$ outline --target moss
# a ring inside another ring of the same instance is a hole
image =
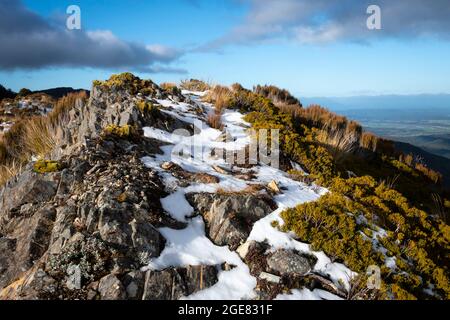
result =
[[[56,172],[61,170],[62,168],[61,164],[60,163],[56,161],[44,160],[39,160],[34,163],[33,168],[35,172],[43,174],[46,173]]]

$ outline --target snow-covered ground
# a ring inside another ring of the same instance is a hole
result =
[[[163,154],[145,157],[142,160],[146,166],[153,168],[159,172],[170,195],[160,200],[163,207],[174,219],[189,223],[184,230],[175,230],[161,227],[160,231],[168,242],[160,257],[151,260],[147,268],[154,270],[160,270],[170,267],[193,265],[219,265],[225,262],[236,267],[229,271],[220,270],[217,283],[211,287],[191,295],[185,299],[251,299],[256,297],[255,289],[256,279],[250,274],[248,266],[242,261],[238,254],[227,247],[216,246],[205,234],[205,227],[202,217],[189,217],[195,212],[184,196],[189,193],[202,192],[213,193],[220,189],[232,191],[240,191],[252,184],[268,184],[275,179],[283,191],[274,198],[279,208],[266,217],[255,223],[248,240],[267,241],[273,250],[281,248],[290,248],[315,255],[319,259],[313,271],[328,277],[338,286],[348,287],[348,280],[356,274],[342,264],[333,262],[322,252],[313,252],[308,244],[296,241],[292,234],[282,232],[272,226],[273,221],[283,224],[279,214],[284,210],[309,201],[315,201],[328,190],[315,186],[310,186],[290,179],[286,173],[278,169],[265,165],[257,165],[253,168],[256,178],[250,182],[239,179],[232,175],[218,173],[212,166],[228,167],[224,159],[210,156],[212,150],[218,148],[228,150],[240,150],[250,143],[250,137],[246,130],[251,126],[243,120],[243,115],[234,110],[226,110],[222,116],[222,122],[228,134],[234,138],[234,142],[224,142],[219,139],[223,132],[209,127],[205,122],[205,115],[198,115],[198,107],[204,108],[206,115],[214,111],[214,106],[201,102],[201,97],[205,93],[182,91],[193,100],[193,105],[166,100],[157,101],[164,107],[163,112],[194,125],[196,129],[195,134],[191,137],[174,134],[153,128],[144,128],[144,135],[170,144],[162,147]],[[185,170],[191,172],[205,172],[218,177],[221,182],[214,184],[196,184],[186,187],[178,186],[176,178],[161,168],[161,163],[171,161],[179,165]],[[291,294],[278,295],[277,299],[340,299],[336,296],[323,290],[303,290],[293,290]],[[302,168],[296,164],[299,170]]]

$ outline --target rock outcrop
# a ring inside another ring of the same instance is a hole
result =
[[[212,163],[209,172],[167,158],[167,140],[157,138],[180,128],[192,134],[200,129],[193,126],[192,119],[205,119],[211,107],[198,103],[174,89],[168,91],[147,80],[141,80],[125,73],[104,82],[95,82],[89,101],[85,104],[80,101],[69,111],[63,125],[57,128],[54,148],[47,158],[28,165],[21,174],[8,182],[0,191],[0,299],[166,300],[183,298],[219,284],[216,289],[232,282],[226,276],[245,275],[241,292],[233,297],[254,297],[254,290],[260,299],[270,299],[293,288],[324,288],[336,292],[332,284],[313,272],[316,261],[313,256],[292,250],[277,250],[264,243],[247,241],[255,223],[271,214],[278,207],[272,197],[281,196],[285,189],[275,181],[268,184],[260,180],[256,169],[240,167],[230,169]],[[197,193],[207,190],[217,190],[227,178],[248,187],[240,192]],[[179,239],[166,233],[169,228],[170,232],[190,234],[193,245],[184,247],[184,238]],[[144,127],[152,127],[156,133],[151,139],[144,136]],[[218,251],[204,257],[196,251],[203,249]],[[149,168],[144,164],[145,158],[153,158]],[[192,216],[180,219],[178,210]],[[169,198],[177,204],[168,206],[164,200]],[[230,285],[226,292],[240,290]],[[207,228],[204,234],[202,217]],[[201,226],[201,236],[195,227]],[[170,101],[160,101],[170,96]]]
[[[197,211],[200,214],[205,218],[208,236],[216,245],[223,246],[228,245],[231,250],[236,250],[248,237],[254,223],[263,218],[276,209],[276,206],[268,196],[263,194],[250,194],[243,193],[229,194],[212,194],[203,193],[199,194],[192,194],[188,195],[188,200]]]
[[[52,172],[38,173],[31,163],[16,179],[9,182],[0,192],[0,299],[142,299],[144,292],[145,277],[139,275],[141,267],[146,266],[152,257],[157,257],[164,248],[165,240],[158,231],[159,227],[183,228],[184,224],[174,220],[165,213],[161,206],[160,199],[165,196],[164,187],[155,171],[144,166],[141,160],[143,156],[159,152],[160,142],[145,138],[140,133],[143,126],[159,127],[169,131],[181,128],[192,131],[192,125],[166,115],[157,109],[151,110],[139,108],[138,102],[145,99],[151,103],[157,103],[153,99],[164,94],[155,84],[153,95],[148,97],[134,96],[127,90],[94,86],[90,100],[86,105],[79,103],[70,111],[66,126],[59,128],[58,144],[51,156],[58,164]],[[193,267],[187,271],[176,271],[182,274],[182,294],[188,294],[196,290],[188,278],[195,282],[199,276],[193,270],[198,267]],[[109,126],[133,128],[127,134],[121,135],[105,130]],[[211,284],[214,277],[208,275],[203,282],[204,287]]]

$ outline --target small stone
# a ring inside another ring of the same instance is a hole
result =
[[[161,164],[161,168],[165,170],[169,170],[174,167],[174,163],[172,162],[165,162]]]
[[[276,193],[280,193],[281,191],[276,181],[274,180],[273,180],[268,184],[268,188],[274,192]]]
[[[124,300],[126,297],[125,289],[119,279],[114,275],[111,274],[104,277],[100,280],[99,285],[98,291],[100,292],[100,298],[103,300]]]
[[[269,273],[263,272],[261,272],[259,276],[259,277],[261,280],[265,280],[272,283],[276,283],[276,284],[280,283],[281,279],[280,277]]]
[[[237,252],[242,259],[245,259],[246,255],[248,254],[249,248],[252,242],[253,241],[250,241],[246,242],[237,248],[236,252]]]
[[[66,282],[66,285],[69,290],[80,290],[81,288],[81,270],[79,266],[77,265],[70,265],[67,269],[68,278]]]
[[[78,231],[82,231],[85,227],[85,224],[84,224],[82,219],[78,217],[76,218],[75,219],[73,223],[74,228]]]

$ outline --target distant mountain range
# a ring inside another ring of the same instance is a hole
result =
[[[444,174],[444,183],[450,188],[450,94],[423,94],[421,95],[393,95],[371,96],[301,98],[303,106],[318,104],[331,110],[361,123],[365,129],[385,138],[395,141],[398,149],[406,154],[411,153],[420,157],[430,167]]]
[[[450,110],[450,94],[422,94],[418,95],[390,95],[368,96],[336,97],[309,97],[300,99],[303,105],[318,104],[333,110],[349,110],[358,109],[373,110],[400,109],[407,108],[407,110],[428,108],[437,109],[445,109]]]
[[[57,88],[46,89],[44,90],[32,91],[32,93],[44,93],[56,99],[58,99],[70,93],[74,92],[87,91],[83,89],[75,89],[71,87],[59,87]],[[4,86],[0,85],[0,100],[6,98],[14,99],[18,94],[9,89],[6,89]]]

